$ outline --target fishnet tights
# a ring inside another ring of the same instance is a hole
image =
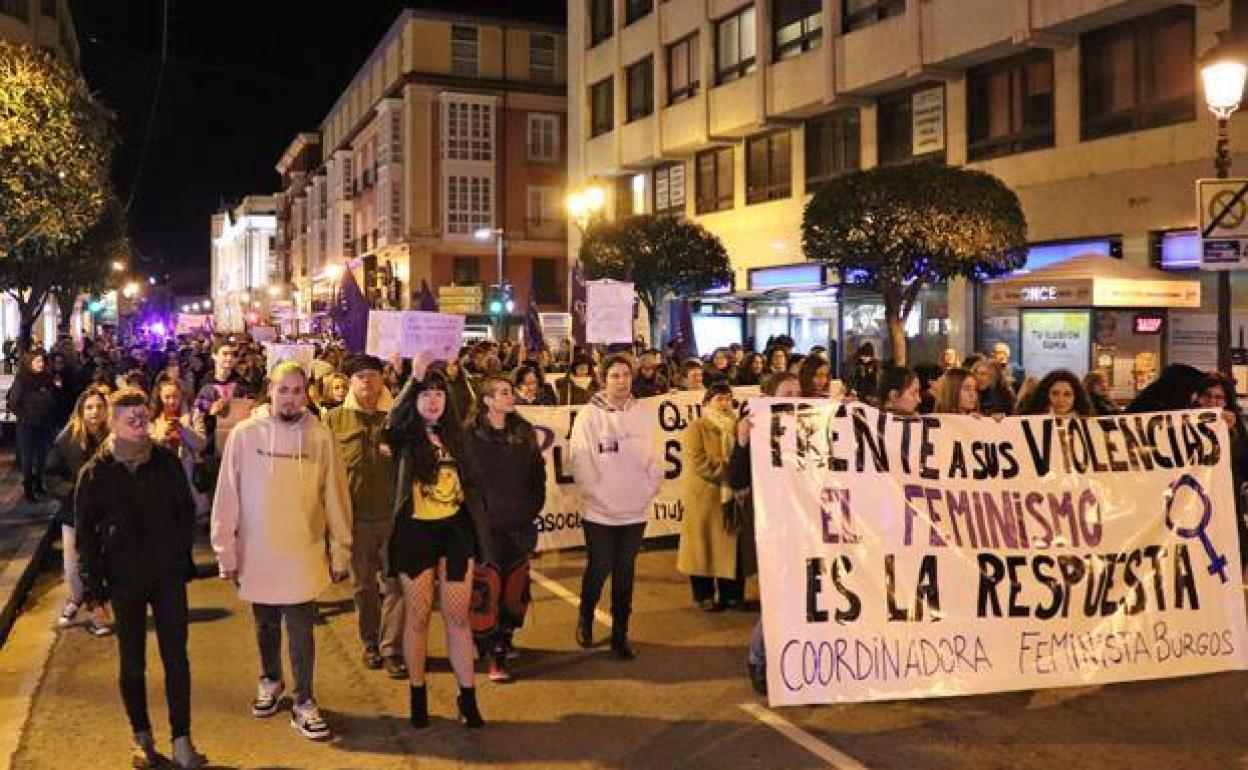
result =
[[[473,564],[470,560],[463,580],[456,582],[447,580],[445,559],[441,559],[438,568],[438,580],[441,585],[441,611],[445,626],[449,659],[457,681],[461,687],[472,687],[474,683],[473,641],[469,623],[469,610],[471,601]],[[429,623],[432,612],[434,593],[434,570],[430,567],[414,578],[401,574],[407,622],[407,627],[403,636],[403,650],[412,686],[425,685]]]

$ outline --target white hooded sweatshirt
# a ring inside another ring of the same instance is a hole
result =
[[[297,604],[313,600],[330,585],[330,559],[335,572],[346,573],[350,562],[352,530],[351,507],[345,469],[334,435],[319,420],[307,413],[297,422],[286,423],[262,408],[232,430],[225,447],[213,505],[210,537],[222,571],[238,570],[239,598],[254,603],[274,605]]]
[[[651,503],[664,476],[653,418],[643,410],[636,400],[631,397],[623,410],[615,409],[602,392],[594,395],[589,404],[577,412],[569,446],[574,477],[580,493],[585,519],[593,523],[616,526],[643,523],[649,520]]]

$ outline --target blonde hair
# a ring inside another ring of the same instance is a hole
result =
[[[954,367],[945,371],[937,383],[934,413],[941,414],[963,414],[960,402],[961,390],[966,380],[973,377],[972,373],[966,369],[958,367]]]
[[[293,374],[297,374],[304,380],[305,386],[308,380],[308,376],[300,363],[290,359],[281,361],[275,365],[269,375],[269,379],[270,383],[274,383],[287,376]]]

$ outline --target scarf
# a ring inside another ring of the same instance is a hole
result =
[[[702,415],[720,432],[721,449],[726,467],[736,443],[736,432],[737,416],[732,413],[726,413],[717,409],[708,408],[703,410]],[[727,482],[727,472],[719,482],[721,502],[725,502],[733,498],[733,491]]]
[[[129,441],[121,439],[114,434],[107,439],[109,452],[133,474],[139,466],[145,463],[150,459],[152,451],[152,442],[149,436],[145,436],[135,441]]]

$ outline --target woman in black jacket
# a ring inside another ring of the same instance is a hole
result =
[[[440,605],[446,630],[449,658],[461,691],[457,700],[460,719],[468,728],[485,725],[477,706],[474,681],[472,636],[469,621],[474,563],[493,563],[489,525],[481,501],[480,477],[467,447],[461,423],[451,401],[448,382],[439,371],[425,374],[426,360],[420,360],[390,414],[384,438],[398,461],[394,531],[389,542],[390,568],[400,579],[403,588],[407,625],[402,643],[410,678],[410,720],[413,727],[422,728],[428,725],[427,694],[425,680],[429,623],[434,601],[435,572],[441,587]]]
[[[107,397],[96,388],[88,388],[78,398],[67,426],[56,439],[48,459],[47,471],[50,477],[51,491],[58,502],[57,522],[61,525],[64,575],[69,593],[58,622],[58,627],[65,628],[73,624],[81,607],[87,602],[81,577],[75,533],[74,490],[80,470],[93,456],[108,434],[108,412]],[[111,633],[111,619],[104,604],[96,604],[87,625],[88,631],[97,637]]]
[[[1203,408],[1220,409],[1229,431],[1231,468],[1242,574],[1248,577],[1248,540],[1248,502],[1246,496],[1248,481],[1248,437],[1237,400],[1234,381],[1215,372],[1207,375],[1198,383],[1196,397],[1197,405]]]
[[[58,425],[56,421],[64,386],[49,369],[47,355],[38,349],[26,356],[8,394],[8,408],[16,417],[17,450],[22,469],[24,494],[27,502],[35,502],[46,494],[43,478],[47,457]]]
[[[516,397],[510,383],[499,377],[488,377],[482,382],[479,399],[467,427],[468,447],[481,474],[483,503],[490,527],[500,579],[501,599],[497,606],[498,630],[489,640],[491,657],[489,677],[492,681],[508,682],[512,678],[505,661],[515,653],[512,639],[515,631],[522,626],[530,598],[529,559],[536,548],[538,535],[536,523],[545,501],[546,487],[545,465],[533,426],[515,411]]]

